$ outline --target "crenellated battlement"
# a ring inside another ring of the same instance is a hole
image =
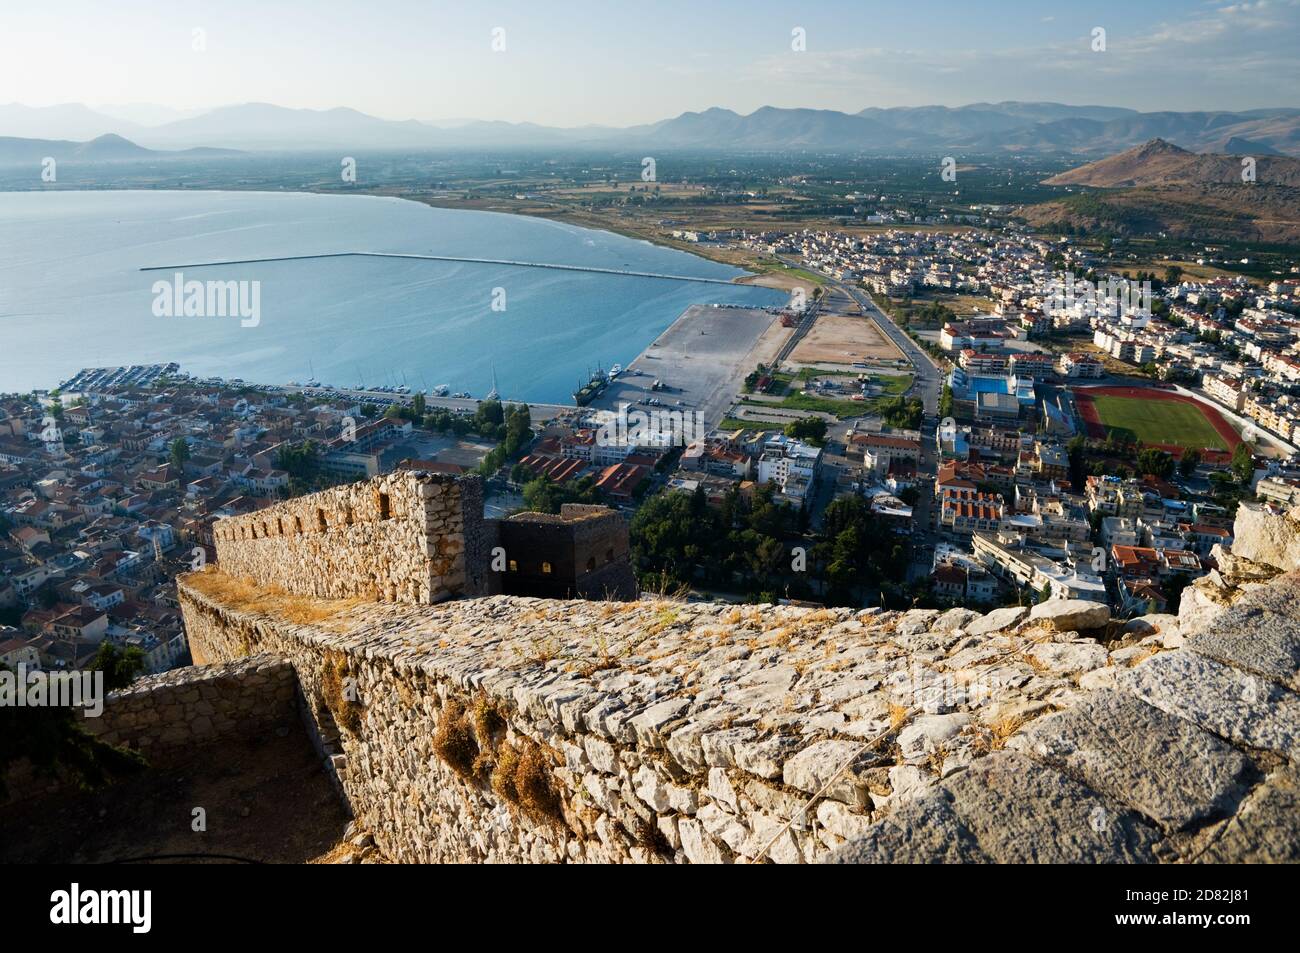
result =
[[[219,563],[231,575],[251,577],[294,594],[333,599],[352,598],[426,605],[459,596],[484,594],[487,590],[484,555],[489,529],[482,517],[482,487],[480,478],[401,471],[368,481],[337,487],[278,504],[250,514],[219,520],[212,530]]]

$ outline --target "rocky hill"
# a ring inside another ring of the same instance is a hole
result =
[[[236,150],[209,148],[196,148],[177,151],[164,151],[145,148],[116,134],[105,134],[85,142],[59,140],[0,137],[0,164],[25,164],[38,165],[47,157],[52,157],[58,161],[72,161],[87,163],[198,158],[239,155]]]
[[[1043,183],[1050,185],[1082,185],[1100,188],[1120,188],[1180,186],[1210,187],[1242,184],[1242,154],[1201,154],[1188,151],[1158,137],[1140,146],[1049,178]],[[1262,154],[1256,160],[1256,183],[1300,188],[1300,159]]]
[[[1043,184],[1069,187],[1072,194],[1020,210],[1028,223],[1037,228],[1132,235],[1164,234],[1187,239],[1273,243],[1300,243],[1300,159],[1266,155],[1254,156],[1254,182],[1243,182],[1243,155],[1192,153],[1159,138],[1138,147],[1049,178]]]

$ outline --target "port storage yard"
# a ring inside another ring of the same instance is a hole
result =
[[[760,363],[773,362],[794,330],[782,326],[774,310],[726,306],[694,305],[688,308],[589,405],[598,409],[617,410],[620,404],[636,405],[653,397],[661,401],[663,409],[701,412],[708,428],[718,425],[739,392],[747,375]],[[656,379],[664,386],[658,391],[651,390]]]

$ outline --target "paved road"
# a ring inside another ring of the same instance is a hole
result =
[[[914,390],[922,398],[926,414],[937,414],[943,378],[943,374],[927,353],[918,345],[886,314],[877,307],[869,294],[814,268],[801,260],[786,262],[817,274],[826,279],[828,284],[851,297],[862,309],[864,314],[873,318],[882,330],[902,351],[913,366],[916,377]]]
[[[821,301],[817,300],[808,306],[792,334],[771,363],[773,367],[778,368],[787,360],[795,348],[802,340],[814,324],[820,311]]]
[[[926,351],[875,304],[869,294],[799,261],[790,263],[822,275],[829,285],[848,295],[859,304],[864,314],[873,318],[881,329],[901,350],[913,366],[915,381],[912,393],[921,398],[927,418],[923,422],[921,430],[921,459],[918,471],[920,495],[913,513],[913,564],[909,569],[909,578],[921,578],[929,574],[934,544],[940,538],[935,531],[935,517],[932,504],[931,482],[937,474],[936,424],[932,417],[937,418],[944,375]]]
[[[943,380],[943,373],[935,364],[927,352],[918,345],[886,314],[878,308],[867,293],[848,286],[842,286],[876,322],[909,359],[916,373],[915,390],[923,401],[926,414],[937,415]]]

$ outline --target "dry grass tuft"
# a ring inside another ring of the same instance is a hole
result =
[[[434,751],[453,771],[463,779],[472,783],[477,781],[476,768],[480,751],[469,716],[464,706],[458,701],[451,699],[442,706],[433,740]]]
[[[337,725],[351,734],[357,735],[360,731],[364,709],[355,696],[354,682],[351,678],[347,657],[341,652],[328,652],[325,657],[321,683],[324,702]]]
[[[496,704],[481,692],[474,700],[472,714],[475,734],[479,747],[487,749],[495,749],[506,729],[506,720]]]
[[[633,828],[627,832],[631,839],[649,853],[657,855],[667,860],[673,857],[674,851],[657,824],[633,814],[631,821]]]
[[[1018,657],[1033,669],[1038,672],[1043,673],[1050,671],[1048,666],[1035,656],[1026,652],[1021,652]]]
[[[524,738],[518,747],[505,742],[500,746],[496,765],[491,777],[491,788],[503,800],[518,807],[531,818],[537,821],[561,826],[565,824],[563,806],[552,781],[552,765],[546,751],[532,739]]]
[[[276,616],[291,623],[307,625],[317,624],[341,615],[358,606],[367,604],[365,600],[357,599],[338,600],[292,595],[278,587],[257,585],[252,579],[231,576],[210,565],[202,573],[191,573],[184,576],[185,584],[224,607],[237,611]]]
[[[905,706],[894,704],[890,704],[888,710],[891,728],[896,730],[902,726],[907,720],[909,716],[909,709]]]
[[[1003,749],[1007,741],[1028,721],[1025,717],[1018,715],[1011,715],[998,718],[988,725],[978,728],[973,745],[979,753],[984,754]]]

